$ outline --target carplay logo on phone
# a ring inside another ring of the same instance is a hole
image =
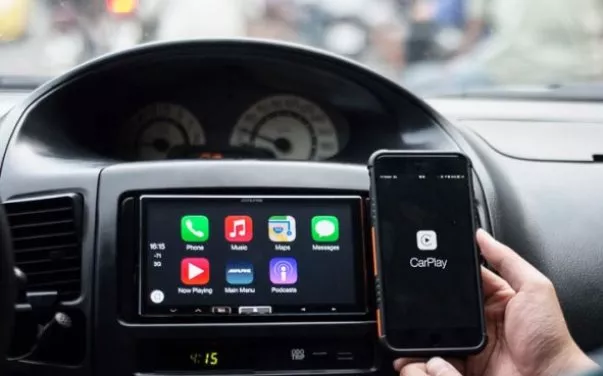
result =
[[[435,231],[431,230],[419,230],[416,234],[417,248],[422,251],[433,251],[437,249],[437,235]]]
[[[446,269],[447,264],[448,260],[444,259],[440,259],[433,257],[422,258],[412,257],[410,260],[410,266],[413,268],[439,268],[443,270]]]

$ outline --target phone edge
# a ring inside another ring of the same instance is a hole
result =
[[[448,348],[402,349],[392,346],[388,341],[385,332],[385,319],[382,283],[380,272],[381,268],[381,255],[378,251],[379,243],[377,212],[377,202],[375,188],[374,164],[377,158],[385,155],[430,156],[438,157],[446,156],[463,158],[466,162],[470,195],[471,222],[473,230],[477,232],[477,224],[475,220],[475,204],[473,180],[473,166],[469,157],[464,153],[457,151],[413,151],[382,149],[372,153],[367,164],[370,182],[369,187],[369,194],[371,210],[371,241],[377,303],[376,321],[379,340],[387,349],[399,355],[419,356],[442,355],[470,355],[478,353],[485,348],[488,342],[488,337],[486,329],[484,307],[483,282],[481,276],[481,269],[478,246],[474,235],[473,239],[474,249],[474,259],[478,276],[477,280],[478,298],[482,303],[480,307],[480,323],[482,335],[480,343],[475,346],[470,347]]]

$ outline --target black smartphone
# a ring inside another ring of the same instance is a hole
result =
[[[369,173],[371,177],[371,197],[373,229],[373,246],[378,303],[378,329],[381,340],[391,350],[402,355],[469,354],[479,352],[486,344],[479,256],[475,239],[476,226],[474,213],[471,165],[467,157],[459,153],[420,153],[382,150],[373,154],[369,161]]]

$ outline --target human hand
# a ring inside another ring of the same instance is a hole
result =
[[[489,342],[483,352],[461,361],[453,360],[449,363],[439,358],[434,358],[425,363],[402,358],[395,361],[394,366],[401,376],[457,376],[461,375],[506,376],[548,376],[579,372],[598,367],[595,363],[582,352],[570,335],[554,288],[550,280],[508,247],[497,241],[483,230],[477,230],[477,242],[485,259],[499,272],[500,276],[483,267],[481,272],[483,283],[486,324]]]

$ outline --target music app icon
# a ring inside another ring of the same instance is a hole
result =
[[[252,218],[248,216],[227,216],[225,219],[225,237],[227,241],[232,242],[248,242],[252,240],[253,236],[253,225]]]

